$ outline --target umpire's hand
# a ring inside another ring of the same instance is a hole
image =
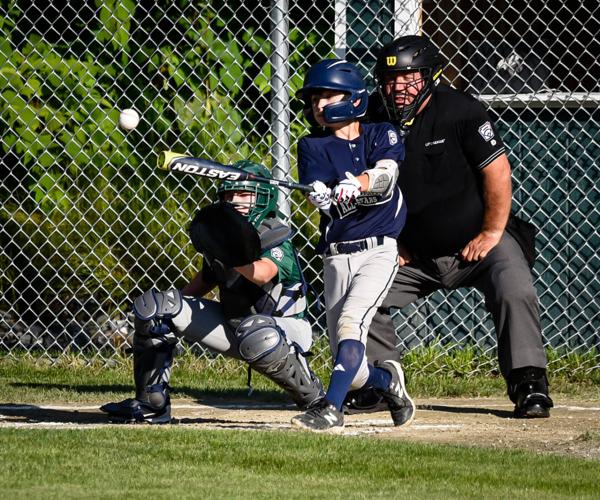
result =
[[[465,246],[461,252],[461,255],[464,261],[473,262],[481,260],[485,258],[491,249],[497,245],[502,237],[503,231],[484,230],[474,238]]]

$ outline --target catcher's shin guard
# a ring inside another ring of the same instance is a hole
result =
[[[133,344],[134,377],[136,392],[136,399],[158,410],[168,403],[169,399],[168,392],[168,384],[170,377],[173,358],[173,352],[178,340],[175,335],[162,325],[160,331],[156,331],[156,325],[149,321],[142,321],[137,318]]]
[[[136,389],[136,399],[154,408],[161,408],[168,403],[168,383],[170,376],[174,348],[178,340],[175,334],[171,332],[170,320],[181,312],[183,301],[180,291],[176,289],[160,292],[153,289],[147,291],[133,301],[133,310],[136,318],[133,350],[134,354],[134,377]]]
[[[308,408],[317,400],[324,396],[323,388],[319,379],[311,372],[300,348],[296,345],[289,346],[282,330],[270,316],[255,315],[247,318],[241,322],[236,331],[241,358],[250,364],[251,368],[271,379],[288,393],[300,409]]]

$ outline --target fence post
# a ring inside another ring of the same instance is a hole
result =
[[[288,36],[289,32],[288,15],[288,0],[273,0],[271,10],[271,32],[270,36],[272,44],[271,67],[271,113],[272,135],[271,160],[273,177],[284,180],[290,171],[289,151],[290,147],[290,118],[288,89],[286,87],[289,75],[289,57]],[[287,219],[290,217],[290,209],[289,198],[280,191],[278,206],[281,215]]]

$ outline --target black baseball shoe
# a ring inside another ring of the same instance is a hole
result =
[[[154,408],[149,404],[133,398],[130,398],[120,402],[107,403],[99,408],[108,415],[109,421],[113,423],[137,423],[160,424],[167,424],[171,422],[171,407],[169,398],[163,407],[159,409]]]
[[[415,404],[408,394],[405,384],[405,379],[403,371],[399,362],[389,360],[377,365],[378,367],[387,371],[391,374],[392,378],[389,386],[386,391],[379,391],[384,400],[386,401],[395,426],[407,425],[413,420],[416,408]]]
[[[291,419],[292,425],[315,432],[322,432],[327,431],[338,432],[342,430],[344,426],[344,416],[342,412],[337,410],[335,406],[331,405],[324,397],[305,413],[296,416]]]
[[[344,401],[342,409],[345,414],[350,415],[364,413],[370,413],[384,411],[388,409],[387,403],[379,392],[372,387],[368,387],[355,390],[349,391]]]
[[[550,409],[554,406],[553,402],[548,393],[548,384],[545,370],[541,368],[529,367],[520,369],[512,370],[509,376],[508,389],[508,393],[511,400],[515,403],[514,412],[514,418],[548,418],[550,415]]]

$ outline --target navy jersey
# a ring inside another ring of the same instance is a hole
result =
[[[387,123],[361,124],[360,136],[353,140],[342,139],[332,134],[321,136],[314,134],[301,138],[298,145],[298,160],[299,178],[301,183],[308,184],[318,180],[332,188],[346,178],[345,173],[349,172],[357,176],[375,165],[377,161],[384,159],[395,160],[399,165],[404,157],[404,147],[392,125]],[[387,236],[395,238],[401,233],[406,217],[406,208],[400,189],[396,187],[391,198],[386,202],[379,205],[365,206],[352,206],[343,217],[331,217],[321,212],[320,230],[321,237],[316,250],[322,253],[328,244],[335,242],[356,240],[374,236]]]

